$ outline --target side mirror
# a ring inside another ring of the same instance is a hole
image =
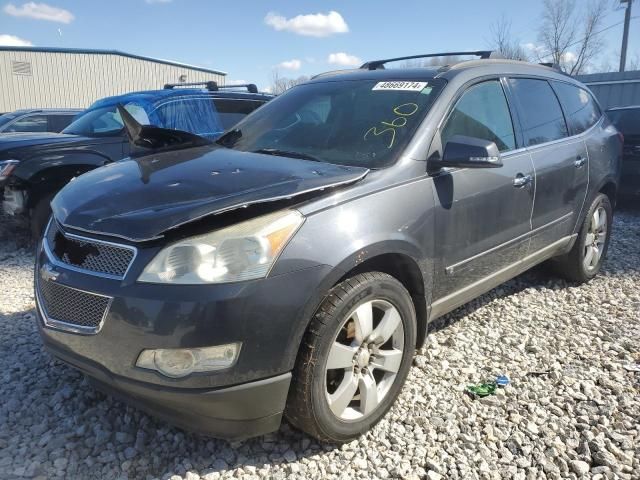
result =
[[[476,168],[497,168],[503,166],[497,145],[493,142],[487,140],[460,135],[453,135],[445,146],[442,159],[438,166],[445,167]]]

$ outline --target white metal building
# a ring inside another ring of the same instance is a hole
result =
[[[215,81],[224,86],[225,72],[169,61],[150,58],[112,50],[96,50],[32,47],[10,47],[0,46],[0,113],[26,108],[86,108],[93,102],[103,97],[141,90],[160,89],[167,83]]]

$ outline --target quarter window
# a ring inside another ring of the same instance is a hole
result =
[[[463,135],[486,140],[494,142],[500,151],[506,151],[515,149],[515,140],[513,126],[507,102],[502,88],[498,81],[489,81],[473,86],[464,93],[449,116],[442,130],[442,142],[443,148],[451,137],[455,135]]]
[[[567,117],[567,120],[571,134],[574,135],[581,133],[588,129],[596,123],[602,114],[590,93],[583,89],[573,85],[561,82],[552,82],[553,87],[557,94]]]
[[[568,136],[567,128],[561,107],[552,88],[546,80],[526,79],[513,79],[508,80],[519,108],[525,143],[527,147],[559,139]]]

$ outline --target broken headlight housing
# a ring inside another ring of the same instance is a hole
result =
[[[139,282],[174,284],[209,284],[235,282],[261,278],[265,277],[281,252],[303,222],[303,216],[296,210],[284,210],[245,221],[201,236],[186,239],[165,247],[147,266],[139,278]]]

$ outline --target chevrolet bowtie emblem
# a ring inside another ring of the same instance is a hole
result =
[[[40,269],[40,274],[42,279],[48,281],[52,281],[52,282],[56,281],[59,275],[59,272],[55,271],[51,265],[47,264],[44,264]]]

